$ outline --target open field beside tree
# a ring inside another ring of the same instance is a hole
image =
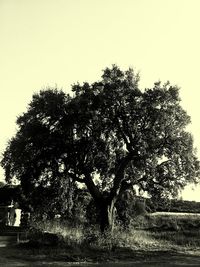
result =
[[[91,264],[97,262],[106,264],[114,262],[118,263],[122,262],[122,267],[132,263],[138,264],[142,264],[137,266],[157,266],[155,265],[147,265],[153,262],[159,264],[163,262],[169,267],[172,262],[176,266],[174,261],[183,261],[183,267],[185,263],[192,264],[200,262],[200,230],[195,228],[189,230],[177,228],[171,229],[173,223],[179,225],[181,217],[187,218],[187,223],[197,223],[195,215],[176,215],[172,216],[168,214],[164,216],[160,215],[151,215],[156,219],[153,224],[157,223],[157,230],[139,229],[141,225],[137,222],[142,221],[141,216],[135,223],[135,227],[137,224],[137,229],[131,228],[125,230],[117,226],[112,233],[106,231],[103,236],[101,231],[95,227],[87,228],[74,228],[61,224],[57,221],[51,221],[35,224],[29,237],[31,242],[20,244],[6,248],[0,248],[0,255],[3,254],[0,262],[6,259],[28,264],[43,263],[47,265],[54,262],[56,266],[69,266],[69,264],[74,262],[79,263],[87,262]],[[159,228],[164,221],[168,228],[163,229]],[[170,257],[170,261],[168,263],[166,259]]]

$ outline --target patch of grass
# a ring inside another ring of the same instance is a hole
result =
[[[150,232],[142,230],[138,230],[131,228],[124,230],[121,226],[116,226],[113,232],[107,231],[103,233],[96,227],[90,227],[85,229],[80,227],[78,228],[72,228],[67,225],[56,222],[39,223],[33,229],[37,229],[36,234],[33,230],[33,240],[40,240],[40,244],[44,243],[48,243],[44,237],[49,238],[50,242],[56,240],[53,236],[49,235],[44,235],[44,233],[52,234],[58,236],[60,241],[62,241],[62,246],[69,247],[79,248],[81,250],[86,248],[89,249],[103,251],[113,251],[118,248],[122,248],[141,249],[146,249],[144,250],[162,248],[166,246],[164,240],[160,240],[151,235]]]
[[[172,246],[176,246],[176,245],[180,246],[184,248],[188,248],[195,249],[200,247],[200,231],[198,230],[196,231],[175,231],[151,232],[151,236],[157,240],[160,241],[166,241]]]
[[[84,237],[83,228],[81,227],[71,227],[65,223],[63,223],[58,220],[51,220],[53,221],[48,220],[46,221],[35,222],[31,224],[31,228],[34,235],[35,232],[39,232],[40,234],[44,233],[48,233],[62,237],[62,241],[67,245],[69,246],[80,245],[83,241]]]
[[[162,252],[173,253],[192,251],[198,251],[200,247],[200,231],[197,227],[199,217],[194,215],[190,216],[162,214],[153,215],[137,216],[130,227],[127,230],[117,225],[112,233],[108,231],[102,234],[97,227],[91,227],[87,228],[81,227],[71,227],[67,224],[56,221],[35,222],[31,225],[32,229],[30,236],[32,242],[28,244],[21,244],[17,247],[1,250],[5,258],[15,258],[32,262],[43,260],[50,260],[69,262],[109,261],[135,259],[135,256],[142,257],[151,253],[158,253]]]
[[[90,228],[78,227],[74,228],[58,221],[37,222],[33,227],[39,231],[39,235],[35,238],[41,240],[41,244],[46,242],[44,237],[50,238],[52,241],[51,245],[58,240],[57,244],[64,247],[82,251],[86,250],[107,251],[113,251],[119,248],[130,248],[133,250],[166,250],[194,248],[200,247],[200,243],[199,216],[195,215],[165,214],[149,214],[151,215],[139,216],[134,219],[129,229],[125,229],[117,225],[112,233],[108,231],[102,234],[97,227],[88,227]],[[57,239],[52,236],[44,235],[45,232],[57,236]],[[40,236],[44,236],[41,239]]]
[[[178,213],[171,213],[157,212],[159,213],[147,214],[144,216],[139,216],[133,219],[132,222],[132,227],[135,229],[152,230],[171,231],[177,231],[192,230],[196,230],[200,228],[200,218],[199,214]]]

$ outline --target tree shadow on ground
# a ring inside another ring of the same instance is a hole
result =
[[[0,248],[0,266],[30,266],[31,263],[37,266],[74,266],[74,264],[77,266],[84,266],[115,267],[120,267],[124,266],[127,267],[134,266],[132,267],[145,266],[160,266],[164,267],[177,266],[200,266],[200,253],[193,251],[182,252],[170,251],[148,251],[140,250],[134,251],[130,248],[116,248],[116,250],[107,252],[103,251],[98,252],[92,251],[79,251],[73,252],[69,250],[59,249],[35,250],[21,249],[14,247],[5,247]]]

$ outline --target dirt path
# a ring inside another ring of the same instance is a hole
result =
[[[76,262],[72,263],[68,262],[67,254],[65,255],[61,255],[57,254],[57,257],[53,258],[45,255],[40,254],[40,256],[36,251],[30,254],[30,251],[13,247],[0,247],[0,266],[5,267],[14,267],[21,266],[19,267],[30,266],[56,266],[67,267],[71,266],[88,267],[150,267],[154,267],[158,266],[165,267],[172,267],[196,266],[194,267],[200,266],[200,252],[189,251],[184,253],[174,253],[159,251],[161,252],[143,252],[145,251],[132,252],[126,260],[123,256],[121,261],[118,255],[113,254],[110,259],[117,262],[106,262],[96,263],[88,262],[80,263]]]

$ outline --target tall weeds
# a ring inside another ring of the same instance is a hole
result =
[[[102,234],[97,226],[85,227],[83,225],[78,227],[72,227],[68,224],[58,220],[48,221],[35,221],[31,223],[32,228],[43,233],[49,233],[61,236],[64,244],[68,246],[75,247],[110,251],[117,248],[128,247],[134,249],[147,250],[152,249],[156,250],[175,249],[179,247],[192,248],[200,247],[200,230],[195,226],[199,226],[199,222],[196,217],[191,217],[190,220],[171,216],[148,216],[140,216],[131,222],[129,228],[124,229],[121,225],[116,225],[113,232],[106,231]],[[188,230],[188,227],[193,227],[193,229]]]

